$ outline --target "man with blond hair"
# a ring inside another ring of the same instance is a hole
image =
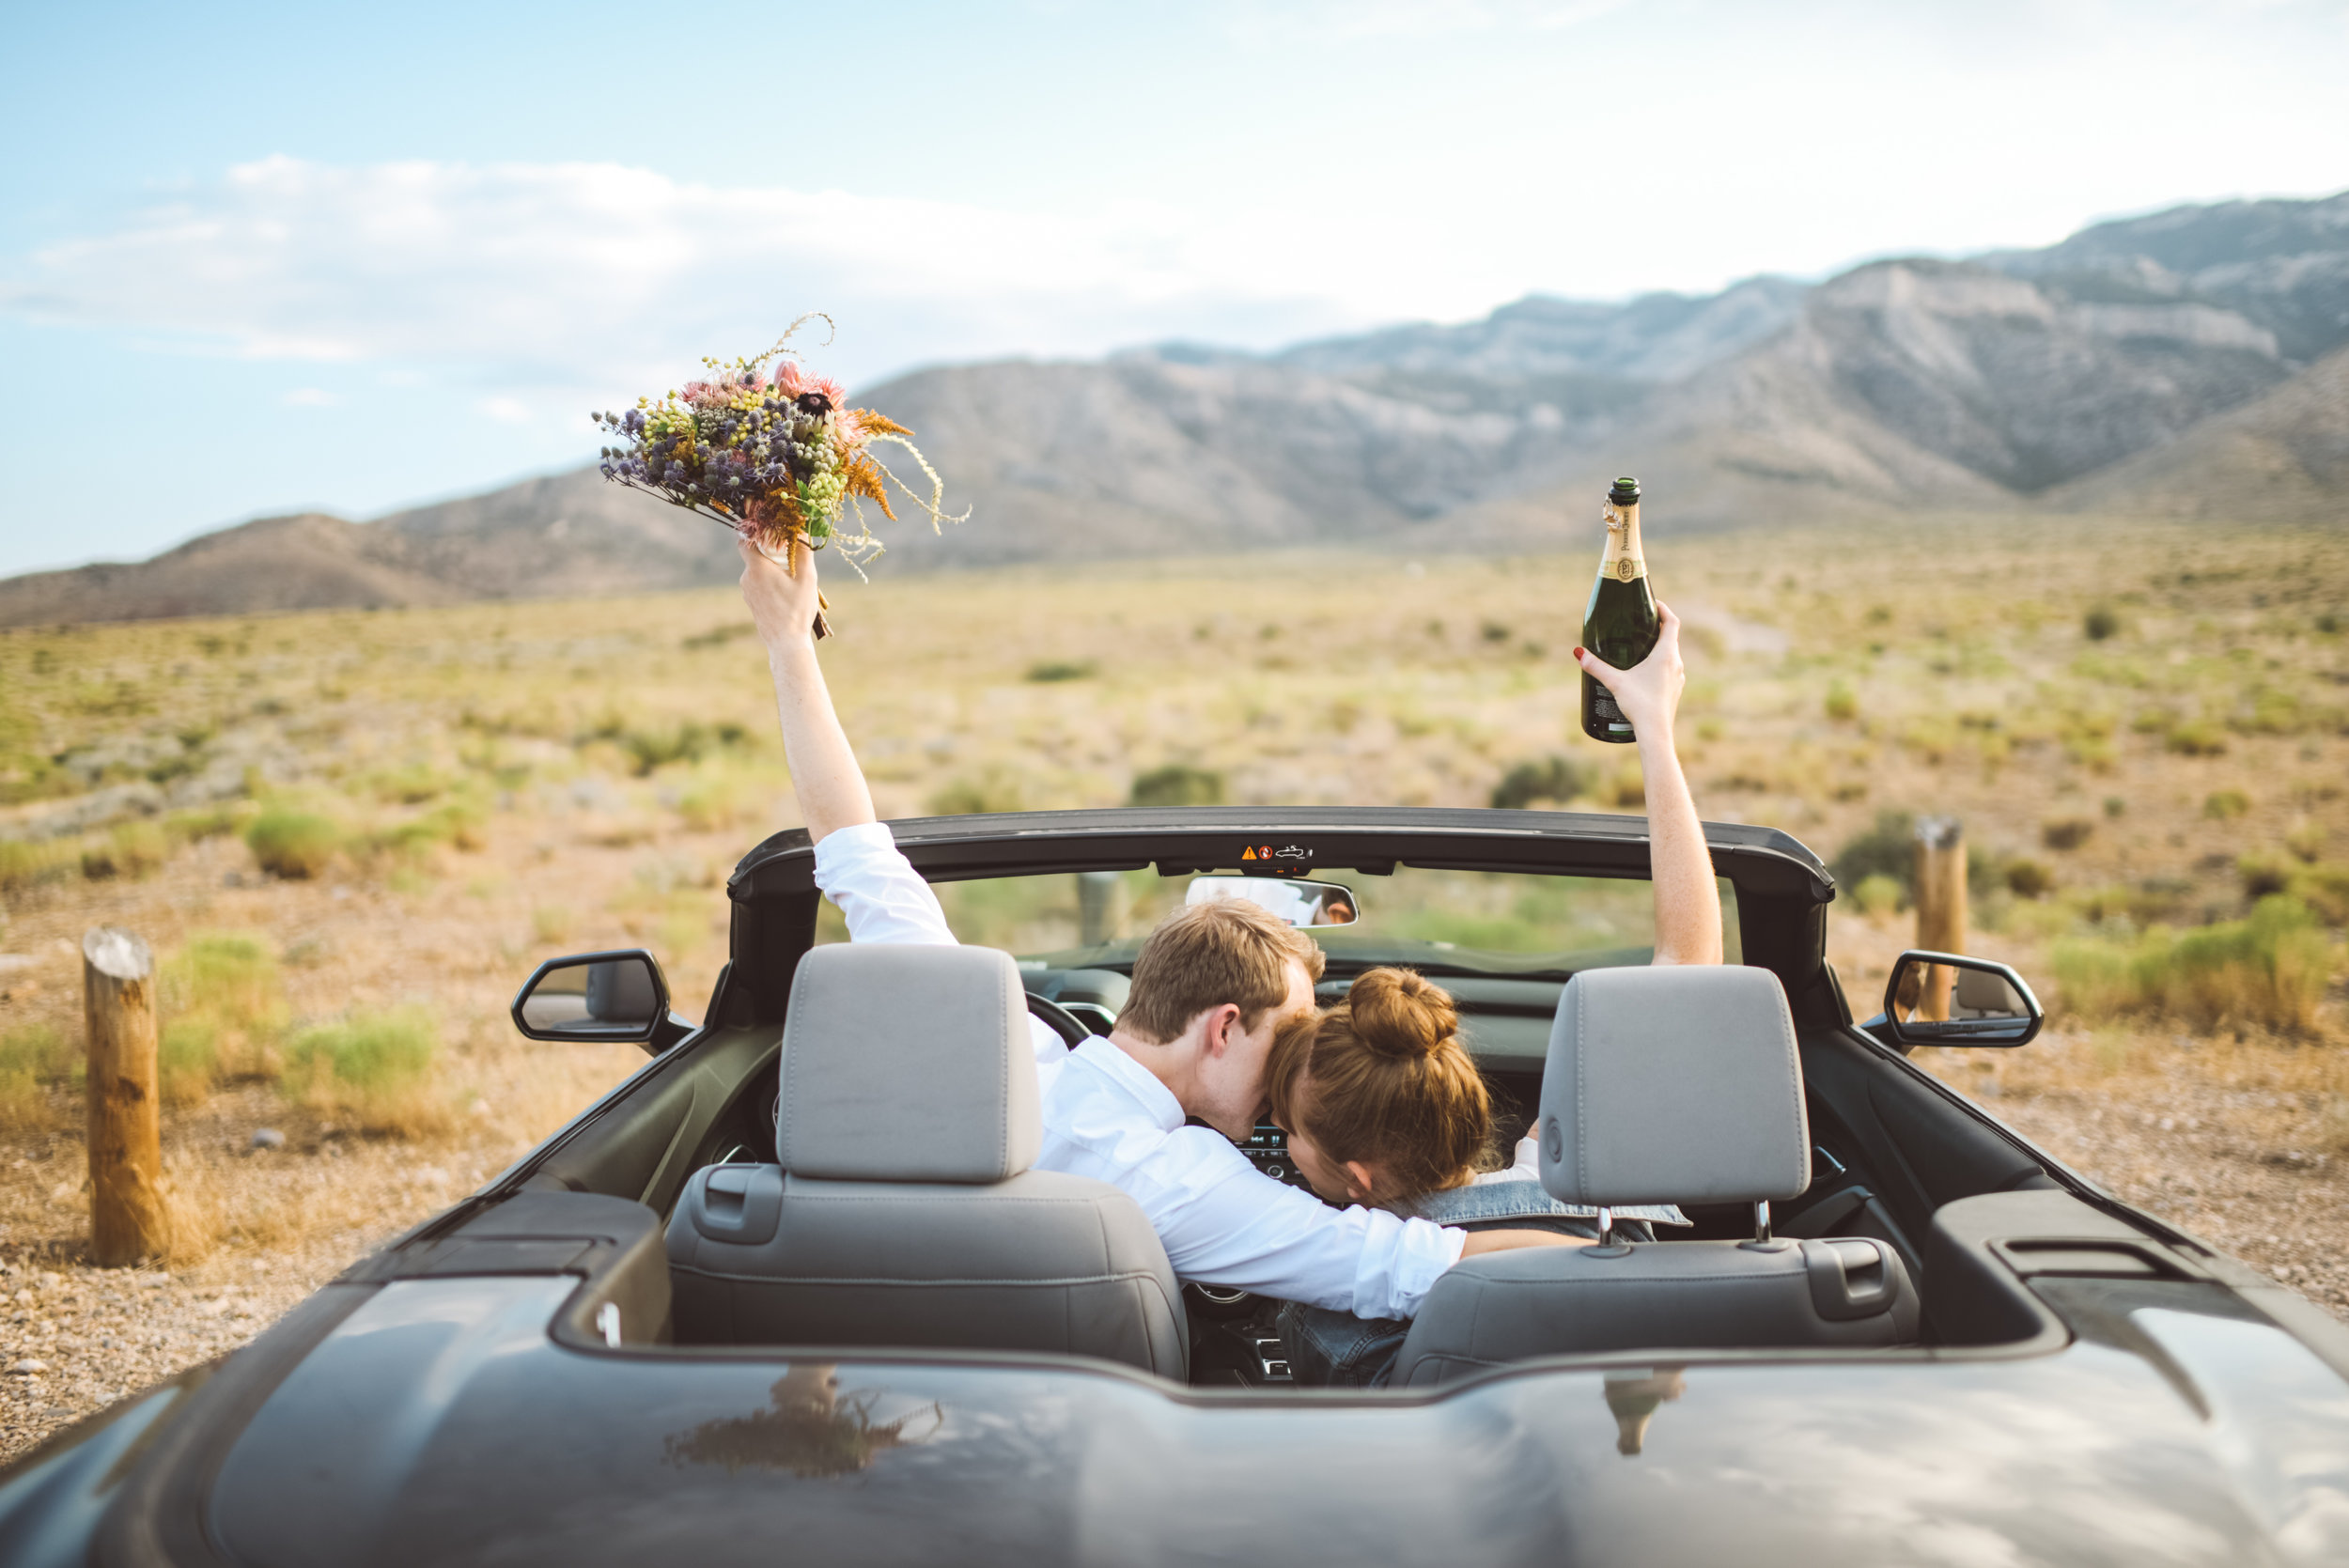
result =
[[[1156,1230],[1178,1279],[1382,1318],[1411,1317],[1438,1276],[1466,1254],[1575,1242],[1543,1230],[1465,1232],[1359,1205],[1341,1210],[1259,1172],[1235,1144],[1252,1134],[1265,1107],[1265,1070],[1273,1039],[1283,1026],[1311,1013],[1324,954],[1305,934],[1250,903],[1219,900],[1184,908],[1159,924],[1136,955],[1129,1000],[1110,1032],[1071,1048],[1032,1017],[1044,1135],[1035,1167],[1106,1181],[1131,1195]],[[932,891],[898,851],[874,803],[825,687],[811,634],[818,594],[813,557],[799,544],[793,573],[744,544],[742,587],[773,674],[789,771],[816,849],[816,881],[844,915],[852,941],[951,944],[957,940]]]

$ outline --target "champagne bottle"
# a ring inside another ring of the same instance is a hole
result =
[[[1613,666],[1627,669],[1645,660],[1659,636],[1659,618],[1647,578],[1639,535],[1640,491],[1636,478],[1618,477],[1606,496],[1604,513],[1609,538],[1585,613],[1580,645]],[[1586,673],[1582,675],[1582,726],[1585,734],[1604,742],[1629,743],[1637,739],[1632,727],[1604,686]]]

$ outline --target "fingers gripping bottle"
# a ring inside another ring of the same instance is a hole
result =
[[[1641,493],[1636,478],[1616,478],[1605,500],[1604,514],[1608,534],[1606,549],[1586,610],[1581,637],[1581,646],[1616,668],[1628,669],[1645,660],[1659,636],[1659,617],[1647,577],[1639,533]],[[1630,743],[1636,739],[1633,729],[1606,688],[1585,672],[1582,677],[1582,728],[1590,737],[1611,743]]]

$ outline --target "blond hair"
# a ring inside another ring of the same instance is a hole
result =
[[[1252,1032],[1268,1012],[1284,1002],[1289,993],[1288,964],[1301,964],[1310,979],[1318,980],[1326,962],[1322,951],[1309,937],[1256,905],[1238,900],[1221,900],[1185,907],[1165,919],[1143,942],[1133,964],[1129,997],[1116,1020],[1118,1028],[1154,1045],[1177,1039],[1200,1014],[1230,1002],[1239,1007],[1241,1029]]]
[[[1458,1035],[1458,1016],[1450,994],[1412,970],[1378,967],[1356,979],[1345,1002],[1280,1032],[1267,1066],[1267,1089],[1276,1123],[1308,1137],[1334,1164],[1359,1162],[1375,1169],[1379,1184],[1373,1199],[1384,1203],[1459,1185],[1495,1155],[1490,1093]]]

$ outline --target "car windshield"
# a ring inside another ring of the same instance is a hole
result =
[[[1349,889],[1357,917],[1351,924],[1311,926],[1336,973],[1348,973],[1378,964],[1400,964],[1432,973],[1563,977],[1580,969],[1648,963],[1653,953],[1653,885],[1642,879],[1432,870],[1403,866],[1388,877],[1338,871],[1325,876]],[[1057,874],[937,883],[936,888],[953,929],[964,942],[997,947],[1055,968],[1128,969],[1142,940],[1162,917],[1184,904],[1197,877],[1144,870],[1120,873]],[[1740,961],[1735,891],[1719,878],[1727,961]],[[838,916],[827,904],[819,940],[846,939]]]

